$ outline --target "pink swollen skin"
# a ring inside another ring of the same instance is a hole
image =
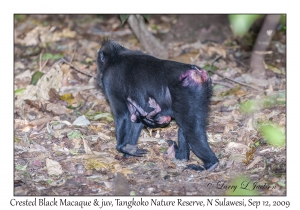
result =
[[[204,70],[188,70],[180,76],[179,80],[184,82],[182,84],[183,86],[196,85],[203,85],[201,84],[209,80],[209,77],[206,71]]]
[[[159,117],[159,120],[158,124],[167,124],[171,121],[171,117],[169,116],[161,116],[163,117]]]

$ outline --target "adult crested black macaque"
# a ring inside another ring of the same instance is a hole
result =
[[[189,160],[190,149],[204,162],[204,168],[193,164],[188,165],[187,168],[201,171],[205,169],[212,171],[218,164],[218,160],[210,148],[207,142],[206,129],[206,122],[209,110],[209,101],[212,94],[211,84],[211,80],[206,71],[197,66],[166,60],[161,60],[138,51],[133,51],[125,48],[113,41],[104,40],[97,56],[98,74],[98,83],[102,87],[109,102],[113,113],[116,128],[117,146],[117,150],[127,155],[136,156],[143,156],[148,150],[137,148],[137,142],[141,131],[144,126],[152,128],[165,126],[170,122],[171,118],[175,119],[179,127],[178,136],[178,146],[173,140],[168,140],[169,146],[174,147],[176,159],[184,160]]]

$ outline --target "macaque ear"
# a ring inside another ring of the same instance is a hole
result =
[[[106,61],[105,60],[105,57],[103,51],[100,51],[99,53],[99,57],[102,62]]]

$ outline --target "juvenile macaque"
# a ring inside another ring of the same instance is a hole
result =
[[[190,150],[204,162],[204,168],[193,164],[188,165],[187,168],[200,171],[205,170],[212,170],[218,165],[218,160],[210,148],[207,142],[206,129],[206,122],[209,110],[209,102],[212,94],[211,85],[211,80],[206,71],[197,66],[166,60],[161,60],[138,51],[133,51],[125,48],[113,41],[103,41],[102,46],[97,55],[98,75],[98,83],[103,88],[112,110],[116,127],[117,149],[126,155],[141,156],[147,152],[147,150],[138,148],[137,143],[141,130],[145,126],[153,128],[165,126],[174,118],[179,126],[178,137],[178,146],[173,140],[168,140],[169,146],[173,147],[175,151],[175,158],[189,160]]]

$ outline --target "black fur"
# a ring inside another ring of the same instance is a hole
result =
[[[161,127],[168,123],[171,117],[175,119],[179,127],[178,140],[178,147],[174,141],[167,141],[170,145],[174,144],[175,156],[178,159],[189,159],[190,149],[204,162],[204,168],[211,171],[218,165],[218,160],[210,148],[207,142],[206,129],[206,122],[209,110],[209,101],[212,94],[211,84],[211,80],[206,72],[199,67],[192,65],[166,60],[161,60],[138,51],[129,50],[121,46],[115,42],[106,40],[102,43],[102,47],[98,52],[97,60],[98,70],[98,83],[103,88],[111,107],[113,113],[116,129],[117,145],[117,149],[127,155],[141,156],[147,152],[145,150],[137,148],[137,143],[141,130],[145,125],[149,127]],[[189,165],[188,168],[201,171],[203,168],[195,165]]]

